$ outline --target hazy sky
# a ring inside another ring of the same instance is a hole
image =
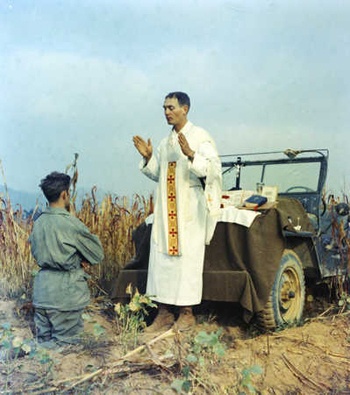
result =
[[[0,0],[0,155],[9,187],[27,191],[37,191],[40,179],[53,170],[63,171],[72,160],[75,152],[79,153],[79,185],[88,188],[93,186],[120,195],[136,193],[149,194],[155,185],[138,171],[139,155],[133,147],[132,137],[135,133],[151,139],[155,146],[170,131],[163,115],[162,106],[165,93],[176,90],[186,91],[193,101],[189,119],[211,132],[222,154],[276,150],[288,148],[327,148],[331,151],[328,189],[350,190],[349,134],[350,110],[350,1],[346,0],[195,0]]]

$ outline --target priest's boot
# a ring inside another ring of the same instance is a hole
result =
[[[187,331],[191,329],[195,326],[196,322],[195,317],[193,314],[192,307],[180,307],[180,312],[178,320],[176,321],[175,328],[179,330],[180,331]]]
[[[158,307],[158,313],[156,317],[151,325],[144,329],[144,333],[150,333],[157,332],[162,330],[166,330],[170,329],[174,322],[174,315],[170,312],[168,310],[165,306],[160,304]]]

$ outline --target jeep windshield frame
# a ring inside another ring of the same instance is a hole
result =
[[[256,193],[258,185],[277,187],[278,197],[284,197],[295,198],[301,201],[306,210],[310,213],[318,215],[321,196],[325,185],[327,174],[329,153],[328,149],[320,149],[300,150],[288,149],[284,151],[280,151],[226,155],[221,156],[223,176],[223,191],[238,190],[245,190],[252,191]]]

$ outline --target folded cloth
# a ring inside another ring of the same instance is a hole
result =
[[[217,222],[223,222],[236,223],[246,227],[250,227],[256,217],[262,213],[250,210],[239,209],[233,206],[227,206],[229,207],[222,208],[218,210],[218,217]],[[145,221],[147,225],[152,224],[154,216],[152,214],[147,217]]]
[[[225,222],[236,223],[243,226],[248,227],[250,227],[256,217],[262,213],[254,211],[249,210],[245,210],[239,209],[233,206],[228,206],[228,207],[220,209],[220,212],[218,222]]]

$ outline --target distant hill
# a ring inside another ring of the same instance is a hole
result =
[[[44,197],[39,190],[38,193],[32,193],[23,191],[19,191],[8,187],[8,191],[12,207],[16,210],[16,205],[21,206],[25,211],[29,211],[33,209],[38,203],[40,207],[46,205],[46,201]],[[79,207],[83,198],[87,195],[91,195],[91,190],[87,190],[82,188],[78,188],[77,205]],[[96,195],[98,201],[102,200],[106,192],[97,190]],[[6,198],[5,193],[5,189],[3,185],[0,185],[0,197]]]
[[[15,190],[11,188],[8,188],[8,192],[10,199],[12,207],[15,208],[17,204],[25,210],[30,210],[35,207],[37,203],[41,204],[44,203],[43,197],[40,193],[33,193],[22,191]],[[6,199],[5,193],[5,189],[3,185],[0,185],[0,196]]]

